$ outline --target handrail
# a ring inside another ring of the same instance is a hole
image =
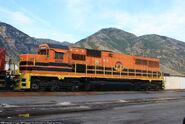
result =
[[[122,69],[120,67],[120,79],[121,77]]]
[[[112,78],[113,76],[113,68],[112,66],[111,70]]]
[[[98,76],[102,75],[102,77],[111,76],[112,78],[114,77],[119,78],[117,77],[121,78],[126,77],[126,76],[132,78],[144,78],[149,80],[150,79],[163,79],[163,73],[161,72],[156,71],[152,70],[143,70],[137,71],[137,69],[136,68],[132,69],[124,68],[125,69],[119,68],[115,70],[114,71],[114,67],[110,67],[109,66],[110,70],[106,70],[106,66],[104,65],[100,66],[103,68],[99,70],[98,66],[95,62],[94,64],[94,68],[90,68],[89,69],[87,64],[83,65],[85,66],[85,70],[84,75],[88,76],[89,74],[94,74],[94,76]],[[77,67],[77,63],[74,63],[74,72],[76,76],[78,73]],[[101,73],[97,73],[100,71],[101,71]],[[92,73],[91,72],[92,70],[94,72]],[[90,71],[88,70],[90,69]]]
[[[86,65],[86,77],[87,75],[87,63]]]
[[[105,75],[105,64],[104,66],[104,77]]]
[[[76,74],[76,61],[75,63],[75,76]]]
[[[95,64],[95,77],[96,75],[96,62]]]

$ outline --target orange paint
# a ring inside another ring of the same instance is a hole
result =
[[[82,48],[73,47],[69,48],[57,48],[52,46],[48,44],[40,44],[39,47],[38,54],[24,54],[20,55],[20,73],[24,73],[47,74],[71,76],[76,75],[80,77],[94,77],[109,78],[112,76],[115,78],[141,79],[148,78],[160,78],[161,74],[160,72],[159,59],[153,58],[148,58],[136,56],[127,55],[113,52],[109,51],[100,51],[90,50]],[[83,72],[79,72],[80,69]]]

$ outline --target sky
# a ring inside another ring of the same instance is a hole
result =
[[[129,32],[136,34],[138,36],[148,34],[158,34],[174,38],[180,40],[185,41],[185,0],[0,0],[0,21],[7,23],[13,26],[29,35],[33,37],[42,38],[47,38],[60,41],[64,41],[75,42],[87,37],[92,34],[103,28],[115,27],[123,30]]]

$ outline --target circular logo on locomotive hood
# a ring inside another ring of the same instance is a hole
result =
[[[114,69],[117,71],[122,71],[123,69],[123,64],[119,61],[115,63]]]

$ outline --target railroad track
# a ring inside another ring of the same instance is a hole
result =
[[[147,94],[162,93],[175,92],[173,93],[180,92],[185,92],[185,90],[174,90],[158,91],[105,91],[107,92],[103,91],[94,91],[84,92],[86,91],[82,92],[42,92],[44,91],[33,92],[17,91],[13,91],[3,90],[5,91],[0,91],[0,97],[14,97],[21,96],[19,97],[23,96],[21,97],[28,96],[78,96],[83,95],[81,96],[86,95],[94,95],[111,94],[132,94],[143,93]]]

